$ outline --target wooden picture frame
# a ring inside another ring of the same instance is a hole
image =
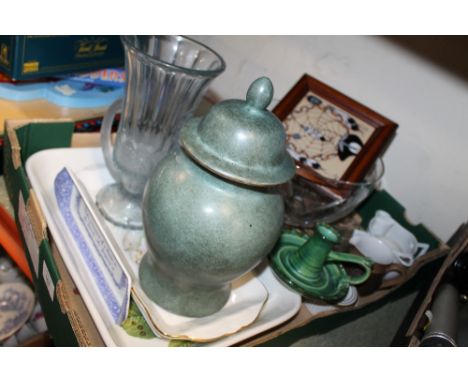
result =
[[[311,181],[326,185],[326,180],[335,181],[359,182],[363,180],[368,170],[385,149],[393,136],[398,125],[392,121],[305,73],[281,101],[276,106],[272,112],[284,123],[288,144],[288,150],[296,162],[297,174]]]

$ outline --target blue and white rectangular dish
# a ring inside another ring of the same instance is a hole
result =
[[[97,214],[92,202],[87,198],[85,189],[80,189],[79,183],[67,168],[63,168],[56,177],[54,183],[54,191],[61,215],[80,257],[76,258],[77,262],[81,261],[85,264],[90,285],[99,295],[104,302],[104,304],[115,323],[119,324],[127,317],[129,305],[131,284],[131,278],[115,254],[118,249],[112,244],[103,230],[103,226],[98,224]]]

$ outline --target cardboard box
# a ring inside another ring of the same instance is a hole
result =
[[[16,102],[4,99],[0,99],[0,176],[3,172],[3,158],[4,134],[4,125],[6,120],[30,120],[45,119],[49,120],[68,119],[75,121],[75,130],[80,131],[92,131],[99,130],[106,107],[92,108],[64,108],[41,99],[29,101]]]
[[[5,182],[9,196],[14,208],[16,221],[26,249],[30,270],[34,269],[34,262],[38,263],[37,272],[32,272],[37,295],[41,304],[50,334],[57,346],[99,346],[103,343],[77,290],[73,283],[53,242],[49,236],[46,223],[26,174],[23,164],[27,157],[40,150],[47,148],[69,146],[74,125],[72,121],[56,121],[50,122],[45,121],[28,123],[9,121],[4,150],[4,158]]]
[[[26,247],[30,266],[34,271],[36,263],[38,271],[33,273],[34,281],[50,333],[56,344],[60,346],[76,345],[89,346],[102,346],[103,342],[89,313],[67,270],[48,230],[47,225],[25,172],[23,165],[29,156],[40,150],[54,147],[85,146],[98,146],[100,137],[96,134],[72,134],[73,126],[72,121],[32,121],[28,122],[8,121],[6,125],[6,134],[4,160],[5,179],[10,199],[14,207],[16,220]],[[320,318],[332,320],[341,313],[356,311],[386,297],[414,276],[425,265],[444,256],[449,248],[438,241],[423,225],[411,226],[404,218],[404,208],[384,190],[373,194],[359,210],[360,218],[364,227],[377,209],[385,209],[414,233],[420,241],[428,242],[433,249],[418,260],[409,270],[405,280],[400,284],[387,289],[378,290],[371,294],[360,298],[355,305],[346,307],[335,307],[312,312],[303,304],[300,310],[293,318],[279,326],[244,341],[238,345],[246,346],[262,344],[281,336],[286,338],[291,330],[296,329]]]
[[[62,36],[21,36],[5,35],[0,37],[0,71],[6,74],[14,80],[26,80],[52,76],[82,71],[88,71],[102,68],[120,66],[124,66],[124,57],[123,48],[119,36],[80,36],[76,35]]]

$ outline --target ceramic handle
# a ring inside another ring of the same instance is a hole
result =
[[[429,248],[429,244],[425,243],[418,243],[417,248],[418,246],[418,250],[414,258],[417,258],[424,255],[428,250]]]
[[[364,269],[364,274],[357,276],[348,276],[348,280],[351,285],[355,285],[360,284],[366,281],[371,276],[373,262],[369,258],[361,256],[346,253],[330,251],[327,259],[328,261],[345,262],[353,263],[359,265]]]
[[[393,251],[393,254],[398,261],[402,264],[407,267],[409,267],[413,264],[414,260],[413,255],[407,254],[397,251]]]
[[[120,172],[114,163],[113,156],[113,146],[111,136],[113,122],[116,114],[121,111],[123,102],[122,103],[122,99],[117,99],[119,100],[114,101],[107,110],[102,122],[100,140],[103,151],[103,155],[108,169],[112,176],[117,182],[121,182],[121,177]]]

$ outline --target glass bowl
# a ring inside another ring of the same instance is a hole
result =
[[[282,188],[282,193],[285,203],[285,223],[290,226],[305,228],[310,228],[314,226],[316,222],[332,223],[345,217],[353,212],[359,204],[365,200],[373,190],[379,187],[384,173],[384,163],[379,157],[370,169],[362,182],[350,182],[331,179],[323,177],[313,182],[302,177],[296,176]]]

